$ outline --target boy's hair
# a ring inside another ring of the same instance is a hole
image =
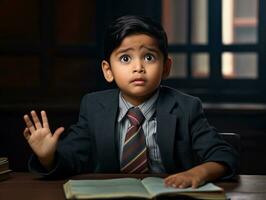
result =
[[[104,43],[104,60],[108,61],[109,62],[110,61],[110,57],[112,53],[122,42],[124,38],[130,35],[137,34],[145,34],[150,36],[157,40],[158,44],[158,46],[164,57],[164,61],[167,59],[168,55],[168,50],[167,52],[168,45],[167,36],[164,30],[160,24],[147,17],[139,16],[133,16],[127,15],[121,17],[117,19],[112,23],[110,25],[107,29],[105,34]]]

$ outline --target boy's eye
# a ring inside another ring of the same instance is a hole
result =
[[[150,62],[151,61],[155,60],[155,56],[151,54],[149,54],[145,55],[145,59],[144,57],[145,60]]]
[[[123,63],[128,63],[130,60],[131,59],[130,56],[126,55],[123,55],[120,57],[120,61]]]

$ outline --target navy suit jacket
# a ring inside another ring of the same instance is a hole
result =
[[[204,115],[201,102],[198,98],[182,93],[172,88],[161,86],[156,108],[157,130],[157,140],[161,155],[162,161],[167,173],[176,173],[190,168],[199,163],[214,161],[223,163],[227,165],[229,169],[226,177],[231,177],[237,173],[238,165],[238,154],[231,146],[224,141],[214,128],[211,127]],[[35,156],[30,159],[29,166],[30,170],[40,173],[46,176],[64,176],[82,173],[94,172],[101,173],[116,173],[120,172],[119,164],[118,137],[116,134],[116,123],[118,114],[119,90],[116,89],[87,94],[83,98],[81,104],[78,122],[69,129],[61,138],[58,145],[56,156],[56,160],[54,168],[48,172],[43,171]]]

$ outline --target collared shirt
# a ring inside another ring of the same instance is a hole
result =
[[[156,130],[157,132],[156,109],[156,102],[158,98],[159,94],[159,89],[154,95],[145,102],[138,106],[138,107],[142,112],[145,118],[145,122],[141,125],[146,139],[146,144],[149,158],[148,159],[150,171],[152,173],[164,173],[165,171],[161,159],[159,148],[157,141],[157,137]],[[124,142],[127,130],[130,125],[130,123],[126,116],[129,108],[135,107],[125,100],[122,96],[120,91],[119,98],[119,114],[117,120],[117,128],[119,139],[119,157],[121,162],[121,160]]]

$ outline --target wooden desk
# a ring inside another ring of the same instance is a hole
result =
[[[49,180],[42,180],[35,175],[28,173],[12,173],[10,178],[4,181],[0,181],[0,199],[2,200],[6,199],[11,200],[61,200],[65,199],[63,191],[62,186],[67,180],[57,180],[53,181]],[[231,181],[221,182],[215,183],[225,189],[228,197],[232,200],[266,200],[266,176],[257,175],[240,175],[238,181]],[[120,174],[118,175],[112,174],[88,174],[79,176],[72,177],[78,179],[98,179],[107,178],[124,177]],[[133,176],[136,177],[141,177],[139,176]]]

